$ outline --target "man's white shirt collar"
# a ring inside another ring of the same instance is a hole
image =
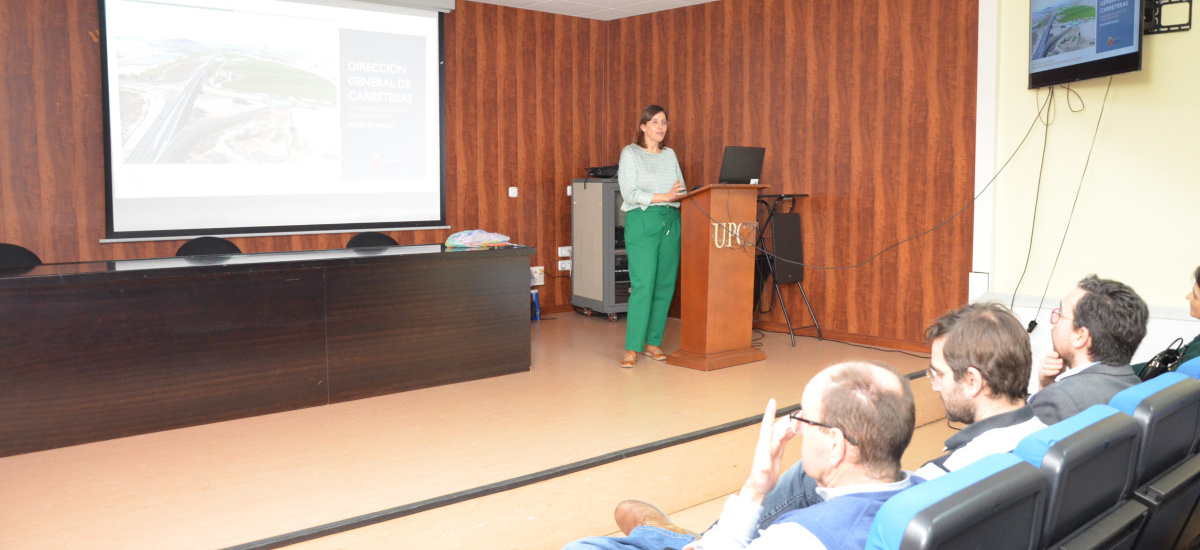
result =
[[[1068,369],[1061,373],[1055,378],[1055,382],[1060,381],[1068,377],[1073,376],[1099,363],[1098,362],[1094,362],[1087,365],[1080,367],[1076,367]]]
[[[816,487],[816,492],[820,495],[825,502],[841,496],[859,493],[892,491],[906,488],[912,484],[910,472],[901,470],[901,478],[894,482],[885,484],[875,483],[862,484],[834,487]]]

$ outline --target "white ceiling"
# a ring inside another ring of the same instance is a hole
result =
[[[601,20],[612,20],[637,15],[689,6],[713,1],[715,0],[474,0],[480,2],[544,12]]]

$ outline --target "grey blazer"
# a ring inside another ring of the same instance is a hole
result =
[[[1093,405],[1100,404],[1107,404],[1114,395],[1124,389],[1138,384],[1142,381],[1135,375],[1131,367],[1127,365],[1117,366],[1102,364],[1096,364],[1079,373],[1052,384],[1030,397],[1029,404],[1033,409],[1036,416],[1046,424],[1051,425],[1074,415]]]

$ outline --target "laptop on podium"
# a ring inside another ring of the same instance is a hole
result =
[[[718,183],[723,184],[757,184],[761,176],[763,160],[765,155],[765,148],[757,147],[726,146],[721,167]]]

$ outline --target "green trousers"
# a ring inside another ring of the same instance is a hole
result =
[[[680,258],[680,211],[676,208],[665,206],[652,206],[644,210],[636,209],[626,212],[625,239],[631,285],[631,293],[628,303],[626,349],[641,353],[647,344],[661,347],[666,320],[676,283]]]

